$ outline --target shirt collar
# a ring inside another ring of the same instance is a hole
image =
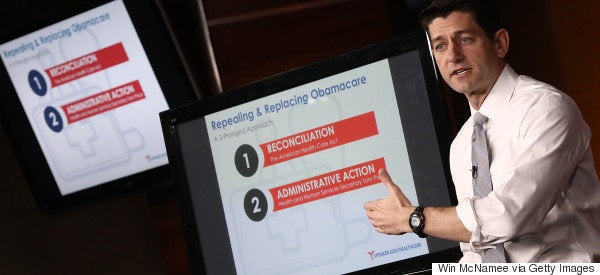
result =
[[[496,82],[486,97],[478,112],[470,106],[471,113],[480,112],[491,120],[497,119],[505,110],[512,96],[517,83],[518,75],[508,64],[506,64]]]

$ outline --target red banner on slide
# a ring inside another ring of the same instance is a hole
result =
[[[131,82],[94,95],[84,98],[61,107],[67,118],[69,124],[125,105],[146,98],[138,80]]]
[[[52,87],[55,87],[108,68],[125,62],[129,60],[122,43],[118,43],[111,46],[86,54],[45,70],[46,74],[50,77]]]
[[[272,165],[338,146],[379,134],[374,112],[372,111],[367,113],[356,116],[299,133],[268,142],[260,145],[264,156],[264,167]]]
[[[269,190],[273,199],[274,205],[273,212],[333,196],[376,184],[381,182],[378,175],[378,171],[382,168],[386,168],[384,158],[380,158],[374,160],[348,167],[335,171],[313,177],[278,187]]]

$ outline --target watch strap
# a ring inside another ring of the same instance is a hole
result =
[[[409,221],[409,226],[418,237],[423,238],[427,237],[427,234],[424,233],[425,219],[423,212],[425,207],[421,206],[418,206],[413,212],[410,216]],[[420,222],[418,226],[414,226],[411,221],[414,217],[420,220]]]

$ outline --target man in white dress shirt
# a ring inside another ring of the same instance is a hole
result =
[[[414,207],[392,180],[386,170],[380,171],[380,177],[390,192],[388,197],[365,203],[366,213],[376,231],[387,234],[402,234],[413,231],[421,236],[429,235],[460,242],[463,255],[461,262],[485,262],[485,251],[498,245],[503,247],[507,262],[596,262],[600,254],[600,182],[594,167],[590,143],[591,134],[576,105],[566,94],[547,84],[516,73],[505,61],[509,45],[509,33],[500,26],[496,13],[490,1],[479,0],[436,0],[421,13],[423,25],[430,35],[433,54],[441,75],[452,89],[465,95],[470,105],[472,114],[479,112],[489,119],[484,126],[490,154],[490,172],[494,190],[484,197],[474,195],[471,156],[471,136],[473,132],[473,115],[462,127],[453,142],[450,151],[450,166],[459,204],[454,207]],[[417,225],[409,226],[410,215]]]

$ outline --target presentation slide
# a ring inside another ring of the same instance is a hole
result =
[[[366,219],[363,204],[368,201],[385,197],[388,191],[378,178],[378,169],[385,168],[392,172],[393,178],[413,204],[419,205],[388,60],[383,60],[209,115],[205,119],[234,260],[238,274],[337,274],[359,270],[429,253],[426,240],[411,234],[392,236],[377,233]]]
[[[0,55],[51,170],[61,193],[65,195],[168,163],[158,113],[169,108],[123,2],[114,1],[0,45]]]

